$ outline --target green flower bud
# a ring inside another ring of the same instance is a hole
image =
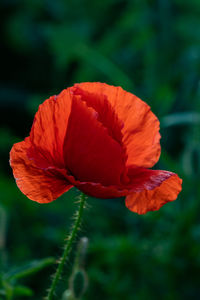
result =
[[[84,293],[86,289],[88,284],[88,280],[86,272],[85,273],[84,269],[78,269],[73,272],[71,277],[70,280],[69,285],[70,289],[72,292],[75,299],[80,299],[80,298]]]

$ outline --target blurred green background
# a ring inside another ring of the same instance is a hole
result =
[[[0,5],[1,39],[0,128],[0,247],[1,254],[0,285],[0,299],[42,299],[50,283],[50,275],[55,269],[52,257],[58,258],[62,251],[63,241],[70,227],[72,216],[77,206],[75,198],[79,193],[74,189],[49,205],[40,205],[27,199],[16,187],[8,161],[12,144],[23,139],[29,134],[34,114],[37,110],[38,105],[51,95],[59,93],[63,89],[77,82],[90,81],[99,81],[121,86],[147,102],[161,121],[162,153],[160,161],[156,167],[177,172],[183,179],[183,190],[177,200],[162,207],[159,211],[140,216],[127,210],[124,205],[124,199],[104,200],[88,198],[89,208],[85,211],[83,224],[79,237],[88,236],[89,245],[85,261],[85,269],[90,282],[82,300],[130,300],[134,299],[141,300],[162,299],[167,300],[200,299],[200,136],[200,0],[103,0],[99,1],[79,0],[1,0]],[[68,278],[73,268],[73,254],[66,266],[66,271],[58,289],[58,295],[68,288]]]

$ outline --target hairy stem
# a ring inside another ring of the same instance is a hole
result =
[[[53,277],[52,283],[47,295],[46,300],[51,300],[53,299],[56,287],[63,271],[64,265],[68,257],[71,250],[72,245],[75,238],[79,229],[83,212],[86,196],[82,192],[80,198],[80,203],[79,208],[76,213],[75,216],[74,223],[72,227],[72,229],[69,236],[66,241],[66,243],[64,246],[64,250],[62,255],[59,261],[57,269],[55,274]]]

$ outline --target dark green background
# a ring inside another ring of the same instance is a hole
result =
[[[29,299],[41,300],[50,284],[50,275],[56,266],[43,267],[51,263],[39,259],[50,257],[60,257],[64,238],[69,230],[73,214],[77,206],[74,199],[79,193],[74,189],[49,205],[40,205],[27,199],[16,187],[9,164],[9,152],[13,143],[24,139],[29,133],[33,118],[39,104],[51,95],[59,93],[63,89],[77,82],[90,81],[99,81],[121,86],[147,102],[161,121],[162,153],[160,161],[156,167],[177,172],[183,179],[183,189],[177,201],[167,204],[158,211],[141,216],[130,212],[125,208],[123,199],[106,200],[88,199],[89,206],[84,215],[84,220],[79,237],[86,236],[90,239],[85,263],[85,267],[89,280],[89,286],[82,300],[130,300],[134,299],[141,300],[161,299],[166,300],[200,299],[200,124],[200,0],[140,0],[136,1],[108,0],[20,0],[1,0],[0,7],[1,37],[0,132],[0,238],[1,264],[0,299]],[[68,278],[73,266],[73,254],[66,267],[66,273],[57,291],[59,296],[68,286]],[[31,271],[25,275],[12,278],[10,274],[19,274],[20,270]],[[36,272],[37,265],[41,270]]]

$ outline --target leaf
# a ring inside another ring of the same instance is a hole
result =
[[[16,286],[13,290],[13,294],[17,296],[29,296],[29,297],[33,296],[33,291],[29,288],[25,286],[20,285]]]
[[[0,295],[5,296],[5,291],[2,289],[0,289]]]
[[[6,274],[6,279],[10,280],[14,280],[22,278],[33,274],[54,263],[55,261],[55,259],[51,257],[49,258],[47,258],[39,260],[35,260],[21,267],[18,267],[12,270]]]
[[[126,73],[108,58],[101,53],[96,49],[87,45],[84,43],[80,43],[79,46],[73,51],[76,51],[76,55],[85,62],[91,65],[97,69],[105,75],[116,85],[120,85],[124,88],[128,90],[132,90],[133,86],[133,82]]]
[[[195,124],[200,123],[200,113],[192,112],[179,112],[181,113],[173,114],[169,115],[162,118],[161,121],[161,126],[164,128],[171,126],[180,125],[191,124]]]

